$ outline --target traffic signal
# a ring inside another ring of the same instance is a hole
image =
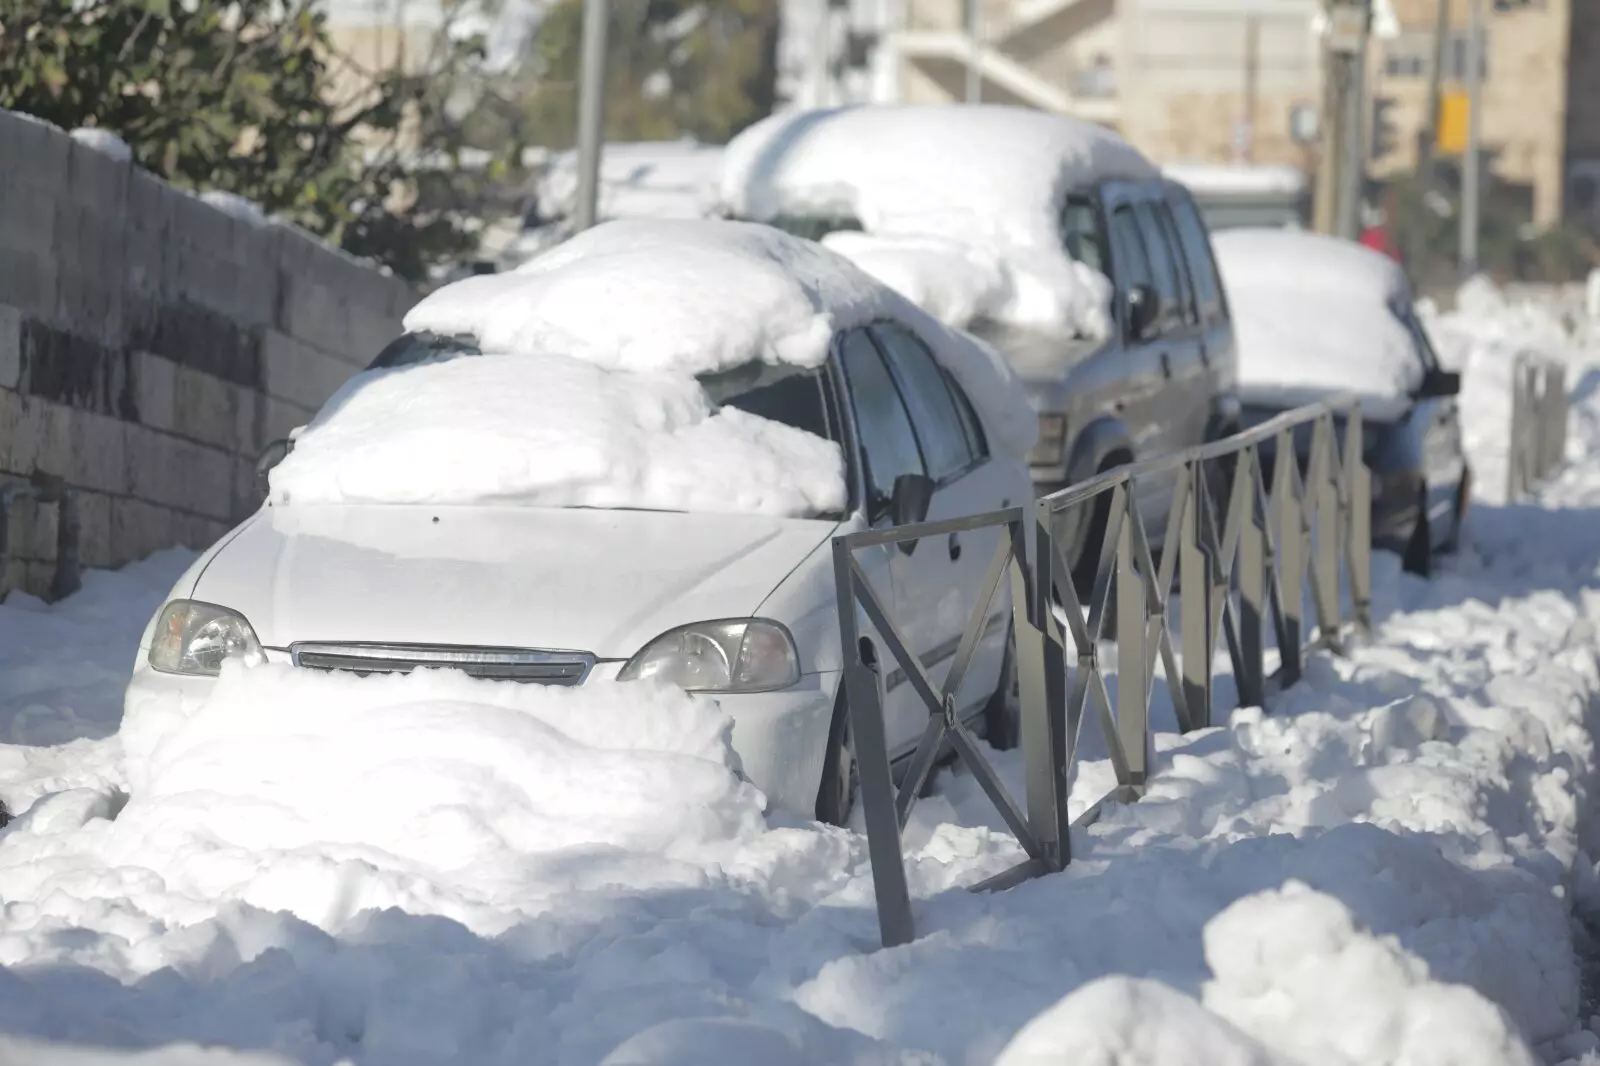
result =
[[[1374,160],[1381,159],[1396,149],[1399,143],[1399,133],[1393,113],[1397,101],[1389,97],[1376,97],[1373,102],[1370,149],[1370,159]]]

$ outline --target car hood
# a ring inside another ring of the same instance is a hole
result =
[[[299,641],[469,644],[589,651],[602,659],[628,658],[659,632],[691,621],[751,615],[794,568],[837,529],[836,521],[660,512],[516,507],[340,506],[265,507],[225,544],[196,580],[191,597],[233,608],[246,615],[264,646],[280,648]]]

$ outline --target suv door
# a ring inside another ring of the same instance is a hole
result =
[[[1207,366],[1208,380],[1207,392],[1214,399],[1233,394],[1237,386],[1237,359],[1232,323],[1206,228],[1199,210],[1191,195],[1179,186],[1168,185],[1168,202],[1177,231],[1178,243],[1192,283],[1200,322],[1201,355]]]
[[[927,471],[936,486],[928,518],[935,521],[998,510],[1011,505],[1013,492],[995,473],[981,427],[970,402],[953,378],[916,336],[900,324],[883,320],[870,328],[889,364],[909,408]],[[897,600],[907,613],[929,622],[927,646],[917,649],[934,684],[943,684],[981,588],[988,565],[1005,531],[997,527],[962,532],[922,543],[906,561],[906,580],[896,582]],[[990,610],[983,639],[960,693],[959,704],[962,710],[985,701],[997,686],[1005,647],[1008,596],[997,595]]]
[[[839,357],[853,415],[860,452],[864,511],[869,526],[882,527],[892,524],[891,504],[894,481],[904,474],[926,474],[921,448],[904,397],[876,344],[864,328],[845,333],[839,345]],[[943,639],[933,614],[917,609],[931,581],[946,574],[931,572],[940,546],[921,544],[909,556],[897,546],[884,547],[876,562],[887,569],[890,589],[873,586],[915,655],[924,655]],[[885,653],[880,664],[883,678],[886,737],[891,757],[914,744],[926,725],[929,712],[918,694],[905,682],[899,664]]]
[[[1134,205],[1140,234],[1151,261],[1160,300],[1156,346],[1163,373],[1163,385],[1156,409],[1161,428],[1162,451],[1177,451],[1203,443],[1210,404],[1200,325],[1173,220],[1165,203],[1162,187],[1156,186]]]

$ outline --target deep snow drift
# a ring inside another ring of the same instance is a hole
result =
[[[1477,509],[1463,554],[1426,585],[1380,556],[1378,632],[1347,659],[1313,656],[1305,680],[1266,712],[1244,708],[1205,733],[1157,736],[1150,795],[1075,835],[1073,867],[995,897],[954,891],[1020,858],[968,775],[947,773],[914,813],[906,840],[921,939],[905,948],[877,952],[865,844],[860,834],[763,816],[761,798],[729,766],[725,722],[709,702],[654,688],[516,689],[441,676],[353,681],[269,668],[229,671],[210,702],[170,728],[138,768],[122,765],[116,737],[45,749],[28,745],[102,733],[116,714],[109,690],[33,687],[31,730],[65,707],[54,728],[0,746],[0,793],[21,815],[0,837],[0,1034],[0,1056],[42,1065],[141,1060],[68,1057],[57,1045],[137,1050],[177,1043],[223,1045],[253,1057],[190,1052],[194,1064],[682,1064],[949,1064],[1515,1064],[1574,1057],[1600,1041],[1584,1030],[1566,896],[1588,898],[1595,880],[1587,853],[1600,561],[1600,402],[1583,385],[1575,401],[1573,463],[1536,503]],[[94,630],[7,660],[8,673],[35,662],[64,676],[75,659],[122,671],[162,587],[132,571],[95,580],[129,578],[96,623],[72,601],[48,612]],[[1488,401],[1469,384],[1505,352],[1479,343],[1465,350],[1469,413]],[[0,604],[0,636],[29,632],[39,609]],[[1482,431],[1473,460],[1482,464],[1504,429]],[[1011,755],[995,757],[1012,781],[1021,769]],[[1476,329],[1462,311],[1440,327]]]

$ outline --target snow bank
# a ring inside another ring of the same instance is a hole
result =
[[[334,395],[298,439],[295,451],[271,473],[271,495],[280,502],[458,503],[511,500],[547,506],[632,507],[799,516],[843,509],[845,494],[843,457],[836,444],[737,410],[714,410],[694,376],[756,362],[810,368],[824,363],[836,332],[883,317],[897,318],[922,337],[973,398],[996,445],[1020,457],[1032,446],[1037,423],[1016,375],[988,348],[935,322],[843,259],[817,245],[760,226],[728,222],[626,221],[598,226],[507,274],[472,277],[433,292],[406,315],[406,329],[473,338],[487,354],[359,374]]]
[[[1357,244],[1318,234],[1281,229],[1238,228],[1214,234],[1212,240],[1232,313],[1239,361],[1239,393],[1246,402],[1287,409],[1346,392],[1360,397],[1366,417],[1381,420],[1401,414],[1425,371],[1409,330],[1389,311],[1389,302],[1410,300],[1410,287],[1402,270],[1389,258]]]
[[[69,135],[75,141],[120,162],[130,162],[133,156],[130,146],[114,132],[100,127],[80,127],[71,131]]]
[[[1104,292],[1060,247],[1059,210],[1068,191],[1107,178],[1149,178],[1159,173],[1139,152],[1105,127],[1028,109],[992,106],[883,106],[783,113],[761,121],[732,140],[726,151],[721,190],[724,206],[736,216],[766,221],[781,216],[854,216],[868,233],[880,237],[945,239],[1001,266],[1001,272],[968,272],[962,279],[974,287],[962,299],[929,305],[931,313],[981,308],[1005,324],[1094,335],[1105,326]],[[946,318],[955,326],[968,325],[962,318]]]

